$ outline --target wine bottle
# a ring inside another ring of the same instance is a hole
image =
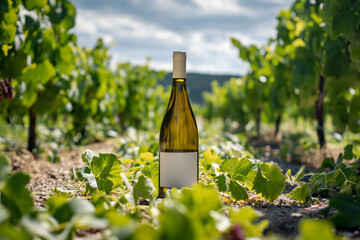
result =
[[[164,197],[166,188],[174,188],[188,187],[198,181],[198,167],[199,163],[198,158],[198,134],[196,122],[190,103],[188,96],[186,84],[186,52],[175,51],[173,54],[173,81],[172,90],[168,106],[161,127],[159,145],[160,150],[159,157],[159,197]]]

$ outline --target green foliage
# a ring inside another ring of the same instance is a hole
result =
[[[96,155],[91,159],[90,164],[91,169],[96,179],[98,186],[100,190],[104,189],[106,192],[110,192],[113,187],[114,187],[122,181],[120,177],[120,173],[122,173],[122,167],[121,163],[117,158],[115,154],[101,153],[98,155]]]
[[[347,145],[346,147],[345,145],[344,152],[344,159],[347,160],[351,160],[356,156],[353,153],[353,146],[351,145]]]
[[[25,90],[24,95],[23,102],[24,106],[28,107],[32,106],[35,102],[37,98],[37,95],[35,90],[38,88],[36,84],[46,84],[55,74],[55,69],[52,65],[49,60],[45,59],[43,63],[35,64],[35,63],[28,67],[24,69],[22,77],[22,81],[27,85],[26,92]]]
[[[85,182],[88,190],[91,191],[97,189],[104,191],[109,194],[115,188],[123,181],[120,175],[123,171],[121,162],[117,158],[115,154],[103,153],[96,155],[92,152],[90,150],[86,150],[82,155],[82,159],[86,164],[82,167],[77,169],[73,177],[81,181]]]
[[[356,157],[355,156],[352,151],[352,145],[347,145],[344,149],[344,156],[341,152],[338,157],[336,164],[333,158],[327,158],[323,161],[321,170],[324,172],[315,173],[310,176],[311,186],[311,193],[316,195],[325,196],[333,196],[339,193],[351,193],[352,191],[356,191],[356,186],[360,183],[360,179],[358,175],[356,170],[357,164],[353,164],[349,165],[341,162],[344,160],[345,155],[348,161]]]
[[[234,180],[230,180],[229,183],[229,191],[231,192],[231,196],[235,198],[237,201],[242,200],[247,200],[249,198],[247,193],[243,186],[241,186],[238,182]]]
[[[38,9],[45,7],[46,3],[46,0],[23,0],[23,3],[26,9],[29,10],[33,10],[37,8],[40,8]]]
[[[155,187],[150,179],[148,178],[144,175],[140,175],[138,178],[138,179],[134,186],[133,191],[134,198],[135,202],[138,202],[139,199],[144,199],[142,200],[151,199],[155,196]]]
[[[302,166],[299,170],[295,175],[296,176],[292,176],[291,174],[291,170],[290,169],[286,172],[285,176],[285,180],[291,184],[291,185],[295,185],[293,184],[300,182],[300,180],[304,177],[305,173],[305,166]]]
[[[218,154],[208,150],[206,155],[207,161],[200,161],[200,175],[201,183],[195,184],[191,188],[173,189],[169,190],[164,199],[156,199],[156,190],[153,180],[158,180],[158,168],[157,155],[147,152],[152,144],[151,141],[134,151],[133,159],[118,158],[115,154],[95,154],[88,150],[84,151],[81,157],[85,165],[75,170],[75,180],[80,181],[78,187],[72,191],[65,193],[54,190],[54,195],[47,200],[44,209],[33,208],[31,196],[26,187],[29,177],[21,171],[11,175],[6,174],[4,184],[0,188],[1,193],[0,210],[0,237],[27,239],[37,238],[50,239],[69,239],[75,237],[81,228],[87,232],[94,228],[101,238],[154,239],[226,239],[236,231],[243,231],[246,238],[257,237],[266,239],[263,233],[269,224],[268,220],[259,220],[258,214],[251,207],[239,208],[222,202],[223,196],[219,191],[231,194],[235,200],[247,201],[249,188],[269,201],[275,201],[279,190],[283,190],[284,178],[277,166],[251,159],[234,157],[225,159],[220,155],[231,155],[228,146],[219,146]],[[330,219],[338,226],[358,226],[358,200],[351,195],[338,194],[331,199],[329,207],[339,211]],[[325,220],[306,220],[300,222],[299,239],[311,239],[317,237],[310,234],[316,228],[319,235],[337,238],[332,232],[334,227]],[[300,181],[305,175],[305,169],[303,166],[293,177],[290,170],[285,175],[286,182],[299,185],[288,195],[300,202],[310,201],[309,184]],[[94,184],[94,189],[84,192],[80,191],[84,182],[90,185]],[[112,189],[100,187],[100,181],[111,182]],[[346,146],[345,150],[349,156],[353,155],[351,146]],[[123,143],[130,152],[132,141],[129,137],[129,143]],[[330,167],[334,169],[343,163],[339,160]],[[9,162],[4,162],[4,166],[8,166]],[[81,198],[86,195],[86,200]]]
[[[225,174],[220,174],[215,178],[215,182],[219,191],[221,192],[225,192],[228,191],[229,188],[228,183],[228,179]]]
[[[152,182],[156,189],[156,193],[158,192],[159,180],[159,167],[158,163],[154,162],[152,163],[144,166],[141,171],[144,175],[150,179],[151,179]]]
[[[243,228],[246,234],[246,237],[262,237],[264,229],[269,225],[269,221],[267,220],[263,220],[255,224],[254,225],[254,221],[258,219],[258,215],[252,208],[248,207],[243,207],[245,208],[234,209],[230,209],[229,214],[229,216],[231,220],[234,224],[240,224]]]
[[[233,209],[222,203],[219,191],[230,195],[237,201],[247,201],[249,190],[271,202],[275,201],[285,188],[284,177],[278,167],[252,159],[233,136],[222,136],[222,146],[202,152],[200,184],[180,190],[172,189],[164,200],[156,200],[155,196],[158,191],[158,144],[140,145],[139,139],[128,137],[120,150],[123,158],[119,159],[115,154],[95,154],[87,150],[81,155],[85,165],[73,171],[73,176],[79,183],[75,194],[58,192],[46,202],[46,210],[34,209],[30,192],[25,188],[30,178],[24,172],[16,172],[10,176],[11,164],[4,154],[0,153],[0,238],[19,239],[69,239],[73,237],[76,229],[96,229],[103,238],[138,239],[218,239],[231,231],[234,226],[239,225],[244,229],[247,237],[263,237],[263,231],[269,225],[267,220],[259,221],[256,212],[250,208]],[[103,126],[106,130],[113,129],[131,132],[133,127],[140,129],[152,129],[159,126],[165,105],[166,97],[164,88],[156,85],[165,73],[150,69],[148,61],[143,67],[120,62],[115,70],[111,70],[109,50],[100,39],[92,49],[76,46],[76,36],[68,31],[74,26],[76,11],[74,5],[66,0],[45,1],[41,0],[25,0],[19,1],[1,0],[0,6],[0,78],[14,78],[15,97],[0,102],[1,121],[5,119],[17,124],[27,122],[25,115],[31,107],[41,123],[50,126],[62,124],[62,130],[70,141],[83,142],[92,122]],[[229,129],[233,120],[239,123],[235,130],[245,131],[254,122],[274,123],[276,118],[284,115],[291,118],[313,118],[313,105],[318,93],[317,84],[321,75],[325,76],[325,113],[332,116],[333,125],[337,131],[360,132],[360,96],[358,79],[360,66],[359,17],[360,2],[351,0],[329,0],[313,2],[298,0],[291,7],[279,12],[276,39],[271,39],[266,46],[244,45],[240,40],[230,39],[239,52],[239,57],[250,65],[248,73],[240,78],[232,79],[221,87],[216,81],[212,85],[212,93],[206,93],[206,119],[220,117]],[[287,182],[297,186],[287,195],[299,202],[311,201],[311,195],[331,196],[329,208],[338,210],[331,219],[337,226],[354,227],[359,226],[359,187],[358,164],[347,165],[342,161],[356,159],[352,146],[348,145],[336,161],[332,158],[324,159],[321,172],[310,175],[310,183],[300,181],[306,175],[304,166],[293,177],[290,170],[284,175]],[[303,220],[300,226],[300,239],[335,238],[332,225],[325,221]],[[84,194],[91,200],[77,199],[76,195]],[[82,184],[86,184],[87,192],[81,193]],[[149,207],[140,205],[149,202]]]
[[[255,165],[251,160],[244,158],[240,159],[236,158],[231,158],[233,159],[226,159],[221,163],[220,168],[221,171],[229,174],[230,179],[237,180],[243,182],[251,182],[251,181],[253,177],[253,168]]]
[[[164,90],[161,86],[155,87],[157,80],[164,78],[166,72],[157,72],[149,68],[149,58],[144,66],[133,66],[127,63],[119,64],[115,72],[116,92],[116,99],[115,112],[118,116],[123,129],[128,126],[139,128],[143,124],[147,127],[151,128],[156,126],[160,126],[160,122],[164,109],[167,98],[164,97]],[[148,126],[145,125],[147,121],[149,123]]]
[[[227,221],[219,216],[224,216],[222,212],[222,204],[217,192],[213,189],[197,183],[192,189],[187,188],[183,188],[181,192],[174,190],[171,193],[171,199],[165,199],[159,207],[159,210],[163,212],[160,216],[160,225],[163,238],[168,239],[207,239],[219,236],[220,232],[216,226],[220,224],[219,221]],[[187,231],[182,231],[182,229],[187,229]],[[172,222],[168,220],[172,218]]]
[[[325,220],[309,219],[304,219],[300,224],[299,229],[300,227],[300,235],[298,239],[305,240],[327,239],[331,240],[332,239],[337,239],[336,235],[332,232],[333,227],[331,223]]]
[[[4,153],[0,152],[0,187],[2,183],[7,175],[11,172],[12,168],[11,162],[10,161],[6,155]]]
[[[311,196],[309,189],[309,183],[305,183],[301,184],[292,190],[287,196],[288,196],[297,201],[303,203],[303,202],[307,202],[311,200],[312,199]]]
[[[119,64],[116,70],[110,69],[110,57],[107,47],[100,38],[94,48],[84,48],[76,45],[76,35],[69,32],[75,25],[76,9],[72,3],[66,0],[46,1],[42,0],[28,1],[5,1],[1,2],[0,15],[0,77],[13,79],[12,84],[14,88],[14,98],[0,102],[1,118],[16,124],[27,124],[25,116],[29,112],[29,108],[33,109],[37,122],[48,126],[59,125],[68,142],[82,142],[87,139],[89,124],[97,124],[101,122],[106,130],[112,129],[125,131],[125,127],[152,128],[160,124],[160,117],[163,113],[165,98],[164,88],[157,86],[157,81],[165,76],[163,72],[157,72],[149,68],[149,60],[144,66],[135,66],[127,63]]]
[[[284,178],[281,172],[279,167],[270,164],[264,163],[260,164],[259,165],[256,175],[255,180],[254,178],[252,189],[258,194],[267,200],[271,202],[272,202],[278,198],[278,197],[282,192],[285,188],[285,183]]]
[[[15,221],[20,220],[21,216],[30,212],[33,207],[33,201],[29,191],[26,189],[26,185],[27,185],[30,179],[29,175],[23,172],[17,172],[5,180],[3,186],[1,190],[1,203],[11,214],[11,218]]]
[[[299,185],[293,189],[290,193],[286,194],[289,197],[297,201],[302,203],[307,202],[312,200],[311,194],[310,191],[310,186],[308,182],[304,182],[306,183],[300,181],[305,175],[305,166],[302,166],[297,173],[293,176],[292,177],[290,168],[286,173],[285,176],[285,180],[291,184],[292,185]]]
[[[233,158],[229,159],[225,159],[220,165],[220,172],[215,178],[215,182],[220,192],[225,192],[229,191],[236,200],[248,200],[248,195],[244,187],[244,186],[258,194],[262,197],[271,202],[277,199],[285,188],[285,183],[284,178],[279,168],[273,165],[265,163],[262,163],[245,158]]]
[[[360,15],[360,5],[358,1],[342,0],[329,0],[312,2],[301,0],[296,0],[289,9],[284,9],[278,14],[277,35],[275,39],[269,39],[267,45],[261,46],[250,45],[246,47],[240,40],[231,38],[231,42],[239,52],[239,58],[249,64],[249,71],[239,79],[231,79],[220,87],[216,81],[212,85],[212,92],[204,94],[206,104],[205,109],[205,117],[210,120],[221,117],[225,126],[231,126],[233,121],[238,123],[237,130],[244,132],[253,130],[252,126],[256,125],[257,136],[260,136],[260,123],[263,121],[276,124],[280,123],[283,117],[296,119],[300,118],[314,120],[314,110],[321,112],[321,108],[316,108],[315,101],[321,97],[324,110],[323,115],[331,116],[332,123],[336,131],[341,132],[349,130],[355,133],[359,132],[359,121],[360,111],[357,107],[359,91],[360,47],[359,37]],[[320,79],[325,79],[324,92],[320,95],[319,87]]]
[[[338,211],[333,217],[332,215],[331,219],[337,227],[338,226],[346,228],[350,228],[360,226],[360,200],[353,197],[352,194],[337,194],[330,200],[329,207],[338,210]]]

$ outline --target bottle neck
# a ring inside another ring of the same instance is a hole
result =
[[[173,81],[172,90],[168,108],[168,110],[173,107],[177,108],[182,106],[183,107],[187,105],[190,105],[188,97],[187,89],[186,84],[186,78],[174,78]]]

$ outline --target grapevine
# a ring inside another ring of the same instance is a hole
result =
[[[0,79],[0,103],[2,99],[11,98],[9,99],[13,98],[13,88],[11,84],[12,79],[10,78],[6,79]]]

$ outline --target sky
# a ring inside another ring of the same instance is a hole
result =
[[[230,37],[235,37],[246,45],[255,44],[259,46],[267,43],[268,38],[276,36],[276,16],[281,9],[290,7],[292,0],[73,0],[77,10],[76,24],[73,30],[78,36],[78,44],[82,46],[93,47],[100,36],[109,47],[113,66],[118,62],[130,62],[134,64],[144,64],[147,57],[151,58],[150,67],[159,70],[172,71],[172,51],[187,51],[187,72],[193,72],[215,74],[232,74],[237,75],[245,73],[248,69],[248,65],[240,60],[238,56],[238,50],[231,44]]]

